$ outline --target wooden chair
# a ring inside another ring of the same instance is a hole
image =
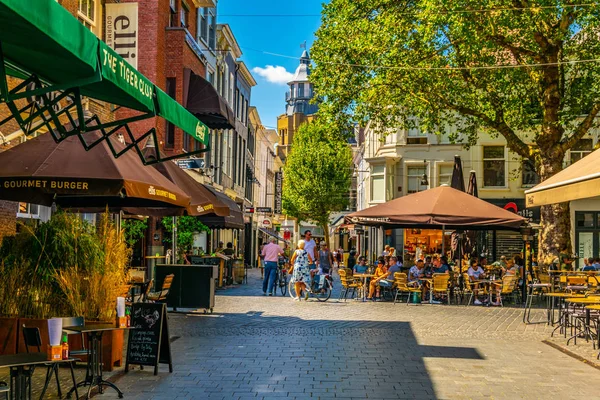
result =
[[[78,398],[77,385],[73,367],[75,360],[70,359],[59,362],[44,364],[47,368],[45,383],[40,396],[40,400],[44,399],[45,394],[53,375],[55,375],[58,395],[60,399],[62,395],[59,378],[59,364],[68,364],[70,369],[75,392],[76,394],[76,398]],[[38,352],[41,352],[42,341],[39,329],[36,327],[26,327],[24,324],[22,328],[24,343],[28,354],[30,347],[36,347]]]
[[[345,268],[340,268],[338,271],[340,278],[342,286],[342,291],[341,289],[339,300],[343,297],[345,302],[349,292],[352,291],[352,299],[356,295],[357,291],[361,289],[363,285],[361,281],[357,279],[352,277],[352,270]]]
[[[393,287],[395,290],[394,303],[396,303],[399,296],[401,297],[403,293],[407,293],[407,305],[410,299],[410,294],[414,292],[421,292],[421,287],[417,286],[409,286],[408,281],[407,274],[405,273],[396,272],[394,275],[394,280]]]
[[[463,276],[463,286],[460,292],[461,297],[469,296],[469,300],[467,302],[466,306],[471,305],[469,304],[473,301],[474,295],[474,291],[472,287],[472,283],[468,274],[468,273],[464,272],[462,276]]]
[[[447,273],[434,273],[432,277],[433,281],[432,282],[431,294],[432,296],[436,294],[441,296],[445,296],[449,304],[451,303],[450,298],[450,290],[449,285],[450,275]]]
[[[163,282],[161,290],[157,292],[149,292],[146,297],[148,301],[155,302],[162,302],[166,301],[174,276],[174,274],[170,274],[165,277]]]

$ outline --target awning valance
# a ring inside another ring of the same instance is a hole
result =
[[[84,133],[89,130],[101,130],[103,141],[122,128],[127,129],[131,143],[124,151],[136,147],[151,134],[158,143],[154,128],[143,135],[133,135],[127,126],[129,122],[160,116],[204,144],[205,148],[193,153],[207,152],[210,141],[208,127],[129,64],[112,49],[87,29],[63,7],[53,0],[0,0],[0,102],[6,102],[11,112],[12,116],[0,122],[0,126],[14,118],[26,135],[47,124],[48,131],[57,130],[53,137],[57,142],[74,135],[85,137]],[[86,96],[138,111],[138,115],[120,120],[103,122],[97,117],[85,118],[80,96]],[[24,83],[9,91],[6,75],[23,79]],[[152,163],[192,155],[188,153],[167,157],[157,156],[156,160],[143,162]],[[67,97],[70,101],[68,106],[56,112],[56,104]],[[14,101],[27,98],[31,102],[26,107],[18,106]],[[34,100],[36,96],[45,96],[41,105]],[[61,92],[61,96],[46,96],[51,92]],[[71,131],[61,126],[70,121]],[[85,148],[89,149],[99,143],[95,142]],[[88,124],[92,121],[96,122],[93,128]]]
[[[259,226],[258,230],[269,236],[273,237],[280,241],[287,242],[289,242],[283,238],[281,236],[280,237],[276,231],[274,231],[264,228],[260,228]]]

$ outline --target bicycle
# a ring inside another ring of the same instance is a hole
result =
[[[323,302],[327,301],[330,297],[333,289],[333,280],[329,274],[322,275],[315,275],[311,282],[311,287],[305,287],[311,297],[316,297],[318,301]],[[290,297],[295,298],[295,282],[293,274],[288,285],[288,289]],[[303,293],[299,293],[298,297],[302,297]]]
[[[287,279],[287,270],[283,268],[279,267],[277,269],[276,276],[274,284],[274,291],[276,294],[277,288],[279,288],[282,296],[285,296],[286,289],[288,284]]]

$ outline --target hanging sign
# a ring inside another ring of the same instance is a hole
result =
[[[271,221],[268,219],[264,219],[262,222],[264,226],[271,226]]]
[[[276,172],[275,174],[275,178],[274,201],[274,213],[277,214],[282,214],[282,191],[283,177],[283,173],[281,172]]]
[[[138,2],[130,3],[108,3],[105,5],[106,11],[106,43],[132,66],[137,70],[138,50]]]

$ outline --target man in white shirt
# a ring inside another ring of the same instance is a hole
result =
[[[312,238],[312,234],[310,230],[306,230],[304,234],[304,238],[305,244],[304,250],[310,255],[313,262],[309,265],[309,269],[312,270],[316,268],[315,261],[316,260],[318,260],[316,252],[316,242]]]
[[[473,260],[471,266],[468,270],[467,273],[471,281],[476,281],[485,278],[485,274],[483,268],[478,264],[476,260]],[[480,305],[484,304],[478,299],[478,285],[476,282],[474,289],[474,305]],[[467,282],[464,282],[465,285],[471,283]]]

